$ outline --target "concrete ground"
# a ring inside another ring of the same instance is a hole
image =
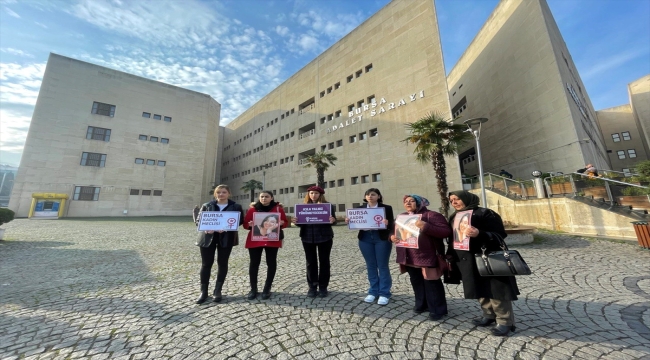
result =
[[[400,275],[392,259],[393,296],[388,306],[363,303],[367,285],[365,265],[357,246],[356,233],[337,226],[332,256],[331,296],[325,298],[307,299],[303,250],[295,228],[286,230],[285,246],[279,251],[278,270],[271,299],[248,301],[244,298],[249,289],[247,272],[248,253],[241,244],[233,250],[222,303],[193,304],[199,292],[198,272],[200,260],[194,225],[187,219],[170,218],[146,219],[113,219],[40,221],[20,219],[4,225],[6,241],[0,241],[0,358],[53,359],[91,358],[148,359],[174,358],[309,359],[315,358],[418,359],[454,358],[507,359],[650,359],[650,252],[631,244],[572,237],[559,234],[539,234],[534,244],[516,246],[534,271],[531,276],[517,277],[522,294],[515,306],[517,333],[507,338],[493,337],[487,329],[474,327],[469,321],[481,314],[476,300],[463,300],[460,285],[446,286],[450,314],[441,321],[429,321],[426,314],[417,315],[412,312],[414,300],[408,275]],[[266,271],[263,263],[260,275],[262,283]]]

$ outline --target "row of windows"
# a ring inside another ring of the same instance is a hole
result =
[[[347,106],[348,112],[353,112],[357,109],[362,109],[365,104],[372,104],[376,102],[375,95],[371,95],[364,99],[360,100],[357,102]],[[341,117],[342,113],[341,109],[337,111],[328,115],[324,117],[320,118],[320,125],[337,118]]]
[[[164,116],[157,114],[153,114],[153,119],[156,120],[163,120],[166,122],[171,122],[172,120],[173,119],[169,116]],[[143,118],[151,118],[152,116],[152,114],[148,112],[143,112],[142,115]]]
[[[168,144],[169,143],[169,139],[167,138],[160,138],[156,136],[151,136],[140,134],[139,136],[139,140],[147,141],[148,140],[151,142],[160,142],[164,144]]]
[[[162,196],[162,190],[148,190],[142,189],[144,190],[136,189],[131,189],[130,191],[130,195],[134,195],[151,196],[151,195],[156,196]]]
[[[621,140],[621,135],[624,141],[628,141],[631,140],[631,137],[629,132],[621,132],[620,136],[618,133],[616,133],[612,134],[613,143],[614,142],[620,142]]]
[[[329,87],[325,90],[320,92],[320,98],[323,98],[326,94],[330,94],[333,90],[337,90],[341,88],[341,84],[342,83],[338,82],[331,86]],[[360,69],[353,74],[349,75],[346,79],[347,83],[349,83],[353,81],[353,79],[361,77],[364,72],[364,69]],[[373,68],[372,64],[368,64],[365,68],[365,73],[371,72]]]
[[[627,157],[631,158],[635,158],[637,157],[635,149],[628,149],[627,152]],[[624,150],[618,150],[617,153],[618,159],[625,159],[626,157],[626,151]]]
[[[252,155],[262,150],[263,150],[264,146],[259,146],[247,152],[232,158],[233,162],[235,162]],[[281,142],[294,136],[295,132],[293,130],[292,132],[285,135],[281,136],[280,140]],[[278,143],[278,139],[275,139],[265,144],[266,149],[267,148],[274,145]]]
[[[376,137],[378,134],[377,128],[369,130],[368,132],[362,132],[356,135],[349,136],[349,143],[354,143],[360,141],[365,140],[369,137]],[[326,145],[321,145],[320,151],[329,150],[343,146],[343,141],[344,140],[340,139],[335,142],[331,142]]]
[[[135,164],[139,164],[154,165],[157,163],[158,166],[166,166],[166,161],[161,160],[147,159],[145,164],[145,159],[143,158],[135,158]]]

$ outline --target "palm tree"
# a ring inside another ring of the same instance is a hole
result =
[[[413,123],[407,123],[406,126],[412,135],[401,141],[417,145],[414,152],[418,161],[424,164],[431,163],[435,172],[438,192],[441,200],[441,213],[446,217],[448,216],[449,204],[447,196],[448,191],[445,156],[451,156],[456,155],[459,147],[461,145],[472,137],[465,125],[455,124],[438,112],[429,113],[424,117]]]
[[[338,160],[335,155],[321,151],[321,152],[310,155],[303,159],[304,161],[304,167],[308,168],[312,167],[316,168],[317,176],[317,185],[322,188],[325,188],[324,174],[330,165],[335,166],[334,161]]]
[[[241,188],[241,190],[246,191],[250,191],[250,194],[251,202],[255,202],[255,190],[258,189],[263,190],[263,186],[262,182],[252,179],[246,182],[245,182]]]

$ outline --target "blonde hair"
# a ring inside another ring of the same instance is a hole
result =
[[[325,199],[324,194],[320,194],[319,192],[320,195],[316,203],[326,203],[329,202]],[[308,191],[304,199],[304,203],[307,204],[314,203],[311,199],[309,195],[309,193]]]
[[[216,194],[218,190],[223,189],[224,189],[229,193],[227,194],[231,195],[231,192],[229,186],[224,184],[220,184],[215,187],[213,194],[216,199]]]

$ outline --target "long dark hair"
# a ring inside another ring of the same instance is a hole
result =
[[[272,218],[276,220],[276,223],[279,223],[279,219],[278,215],[273,215],[267,215],[262,221],[259,226],[263,227],[265,222],[270,218]]]
[[[363,202],[368,202],[365,198],[365,196],[369,195],[369,193],[373,192],[377,194],[379,196],[378,203],[382,204],[383,202],[383,197],[379,189],[375,188],[370,188],[365,192]]]

